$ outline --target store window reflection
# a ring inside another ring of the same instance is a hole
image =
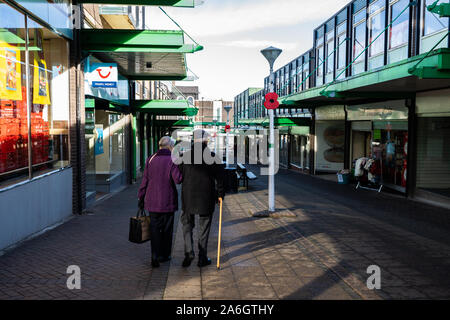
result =
[[[30,19],[28,19],[28,30],[30,57],[30,89],[32,156],[33,170],[36,175],[67,166],[69,157],[68,143],[69,135],[69,88],[68,65],[68,43],[64,40]]]

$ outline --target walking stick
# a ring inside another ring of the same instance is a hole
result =
[[[219,220],[219,229],[218,242],[218,246],[217,263],[217,269],[220,269],[220,259],[221,241],[221,236],[222,218],[223,200],[222,198],[219,198],[220,211]]]

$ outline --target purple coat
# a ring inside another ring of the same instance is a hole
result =
[[[152,212],[165,213],[178,211],[178,195],[176,185],[182,183],[182,175],[177,165],[174,164],[171,157],[171,151],[167,149],[160,149],[153,158],[151,157],[147,160],[141,185],[139,189],[138,196],[139,199],[145,196],[145,210]]]

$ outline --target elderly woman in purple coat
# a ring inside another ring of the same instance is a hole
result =
[[[151,245],[152,257],[152,267],[159,267],[160,263],[169,261],[171,257],[172,239],[174,219],[174,212],[178,210],[178,195],[176,185],[182,183],[182,175],[177,165],[173,163],[171,155],[174,146],[174,142],[170,137],[166,136],[159,140],[159,150],[147,160],[141,185],[138,193],[139,203],[139,207],[149,212],[150,218]]]

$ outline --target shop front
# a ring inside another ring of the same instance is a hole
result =
[[[315,173],[335,173],[345,168],[344,167],[345,140],[345,111],[344,106],[327,106],[316,108],[315,113],[316,122],[315,123],[315,167]]]
[[[126,123],[129,110],[129,89],[128,80],[117,72],[117,67],[114,63],[106,64],[91,56],[85,60],[85,124],[86,168],[86,201],[88,205],[105,194],[115,191],[127,183],[125,163],[129,144],[125,140]],[[116,78],[110,79],[111,83],[97,83],[95,78],[98,68],[116,69]]]
[[[450,98],[450,89],[446,89],[417,94],[416,103],[417,125],[418,130],[417,135],[417,153],[416,176],[416,184],[415,197],[438,204],[450,207],[450,106],[449,102]]]
[[[24,9],[20,11],[8,3],[0,1],[0,236],[0,250],[68,217],[72,212],[72,170],[70,166],[70,116],[72,107],[70,101],[69,62],[70,20],[68,14],[61,20],[61,10],[66,13],[70,13],[70,3],[63,1],[57,5],[45,2],[46,6],[31,6],[26,2],[18,1]],[[46,15],[41,15],[41,8],[45,7]]]
[[[310,169],[310,128],[305,126],[294,126],[290,128],[290,167],[293,169],[301,170],[305,171]]]
[[[360,165],[359,159],[369,159],[374,161],[377,171],[372,170],[376,183],[404,193],[406,192],[408,157],[408,108],[405,100],[398,100],[362,105],[346,106],[347,120],[350,124],[351,129],[350,138],[350,161],[353,170]]]

